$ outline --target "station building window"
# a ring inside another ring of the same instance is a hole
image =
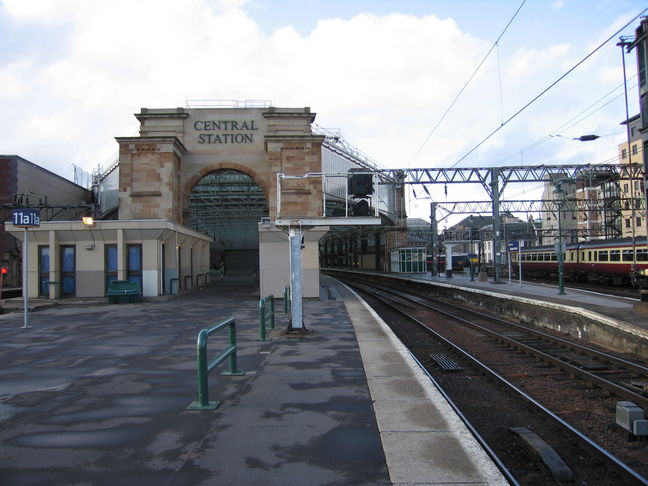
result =
[[[142,286],[142,244],[129,244],[127,247],[127,280],[138,283],[141,290]]]
[[[61,270],[61,292],[64,297],[75,296],[76,294],[76,248],[73,246],[60,246],[60,258],[61,262],[60,266]]]
[[[105,246],[105,280],[106,290],[108,289],[111,282],[118,279],[117,247],[117,244],[109,244]]]
[[[408,273],[420,273],[426,271],[425,248],[400,248],[402,249],[392,250],[391,255],[391,272]]]
[[[49,286],[50,258],[49,246],[38,246],[39,258],[38,262],[39,282],[39,297],[49,297]]]

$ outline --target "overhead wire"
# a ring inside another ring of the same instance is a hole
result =
[[[455,97],[439,120],[416,151],[407,164],[409,166],[429,140],[443,121],[477,73],[488,57],[498,44],[500,40],[508,29],[526,2],[526,0],[523,0],[522,2],[509,21],[497,39],[486,54],[459,92]]]
[[[588,113],[588,111],[619,89],[623,88],[623,83],[618,86],[607,93],[596,101],[580,112],[558,127],[549,134],[514,153],[498,161],[498,164],[507,161],[520,155],[550,140],[556,135],[562,134],[571,128],[583,121],[608,105],[622,97],[624,93],[622,92],[609,100],[594,110]],[[637,87],[636,83],[628,89],[633,89]],[[636,74],[629,78],[630,79],[636,77]]]
[[[645,13],[648,9],[647,7],[613,34],[557,79],[511,116],[507,120],[494,130],[463,156],[450,166],[451,169],[464,160],[478,148],[482,145],[500,130],[514,119],[545,94],[561,81],[582,64],[586,61],[620,33]]]

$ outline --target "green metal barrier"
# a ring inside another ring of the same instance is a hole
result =
[[[259,304],[259,337],[258,341],[268,341],[271,339],[266,337],[266,320],[269,316],[270,320],[270,329],[274,329],[275,325],[274,308],[275,310],[274,301],[274,297],[275,296],[271,295],[264,298],[260,299]],[[269,309],[266,308],[266,302],[269,301],[270,303]]]
[[[230,318],[211,327],[203,329],[199,332],[197,340],[197,371],[198,393],[198,400],[191,403],[187,408],[189,410],[212,410],[217,408],[221,402],[213,401],[209,401],[208,382],[208,373],[226,358],[229,357],[229,366],[228,371],[220,374],[226,376],[240,376],[245,374],[245,371],[237,369],[236,323],[235,318]],[[208,363],[207,358],[207,340],[210,335],[225,327],[228,327],[229,343],[229,347]]]
[[[285,286],[284,289],[283,301],[284,307],[284,314],[288,314],[290,312],[291,308],[291,295],[290,286]]]

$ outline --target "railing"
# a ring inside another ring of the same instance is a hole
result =
[[[290,286],[285,286],[284,289],[283,297],[284,313],[286,315],[290,312],[291,308],[291,293]]]
[[[179,282],[179,278],[171,278],[170,281],[170,294],[174,295],[178,293]],[[176,290],[174,293],[173,289],[173,285],[175,281],[176,285]]]
[[[201,274],[197,274],[196,279],[196,284],[199,288],[200,286],[200,279],[202,276],[203,282],[203,287],[206,285],[207,281],[207,273],[203,273]]]
[[[245,371],[237,369],[236,323],[235,318],[231,317],[211,327],[203,329],[199,332],[197,340],[197,371],[198,393],[198,400],[191,403],[187,408],[189,410],[215,410],[220,404],[220,402],[214,401],[209,401],[208,380],[208,373],[229,356],[229,366],[228,371],[220,374],[226,376],[240,376],[245,374]],[[228,348],[223,351],[210,362],[207,359],[207,341],[209,336],[225,327],[228,327],[229,343]]]
[[[190,290],[188,289],[193,288],[193,275],[188,275],[184,276],[184,280],[183,282],[185,291],[186,290]],[[188,287],[187,284],[187,279],[190,279],[191,287]]]
[[[274,304],[274,297],[275,296],[271,295],[264,298],[260,299],[259,304],[259,341],[269,341],[270,339],[266,337],[266,320],[269,316],[270,320],[270,329],[275,329]],[[269,301],[270,303],[269,309],[266,308],[266,302]]]

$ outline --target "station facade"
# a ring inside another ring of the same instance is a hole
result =
[[[116,137],[119,147],[119,160],[113,171],[101,177],[113,177],[118,210],[98,207],[94,225],[88,226],[79,221],[59,222],[47,221],[30,230],[29,296],[55,298],[64,296],[91,297],[104,296],[110,279],[127,279],[140,281],[144,296],[158,296],[201,285],[210,273],[240,274],[259,281],[261,295],[281,295],[290,278],[290,253],[286,228],[273,224],[278,220],[327,222],[327,216],[343,213],[351,217],[346,191],[347,178],[339,175],[352,167],[370,169],[326,143],[326,135],[313,133],[314,113],[308,108],[259,107],[255,108],[201,108],[143,109],[135,115],[140,123],[139,136]],[[326,223],[304,226],[301,258],[304,297],[319,297],[320,240],[331,229]],[[399,185],[376,184],[376,196],[370,200],[371,210],[393,226],[397,206],[403,208],[403,192]],[[6,224],[7,231],[22,240],[23,229]],[[381,244],[396,247],[399,243],[391,236]],[[337,176],[327,180],[323,173],[337,171]],[[98,202],[106,199],[97,193]]]

